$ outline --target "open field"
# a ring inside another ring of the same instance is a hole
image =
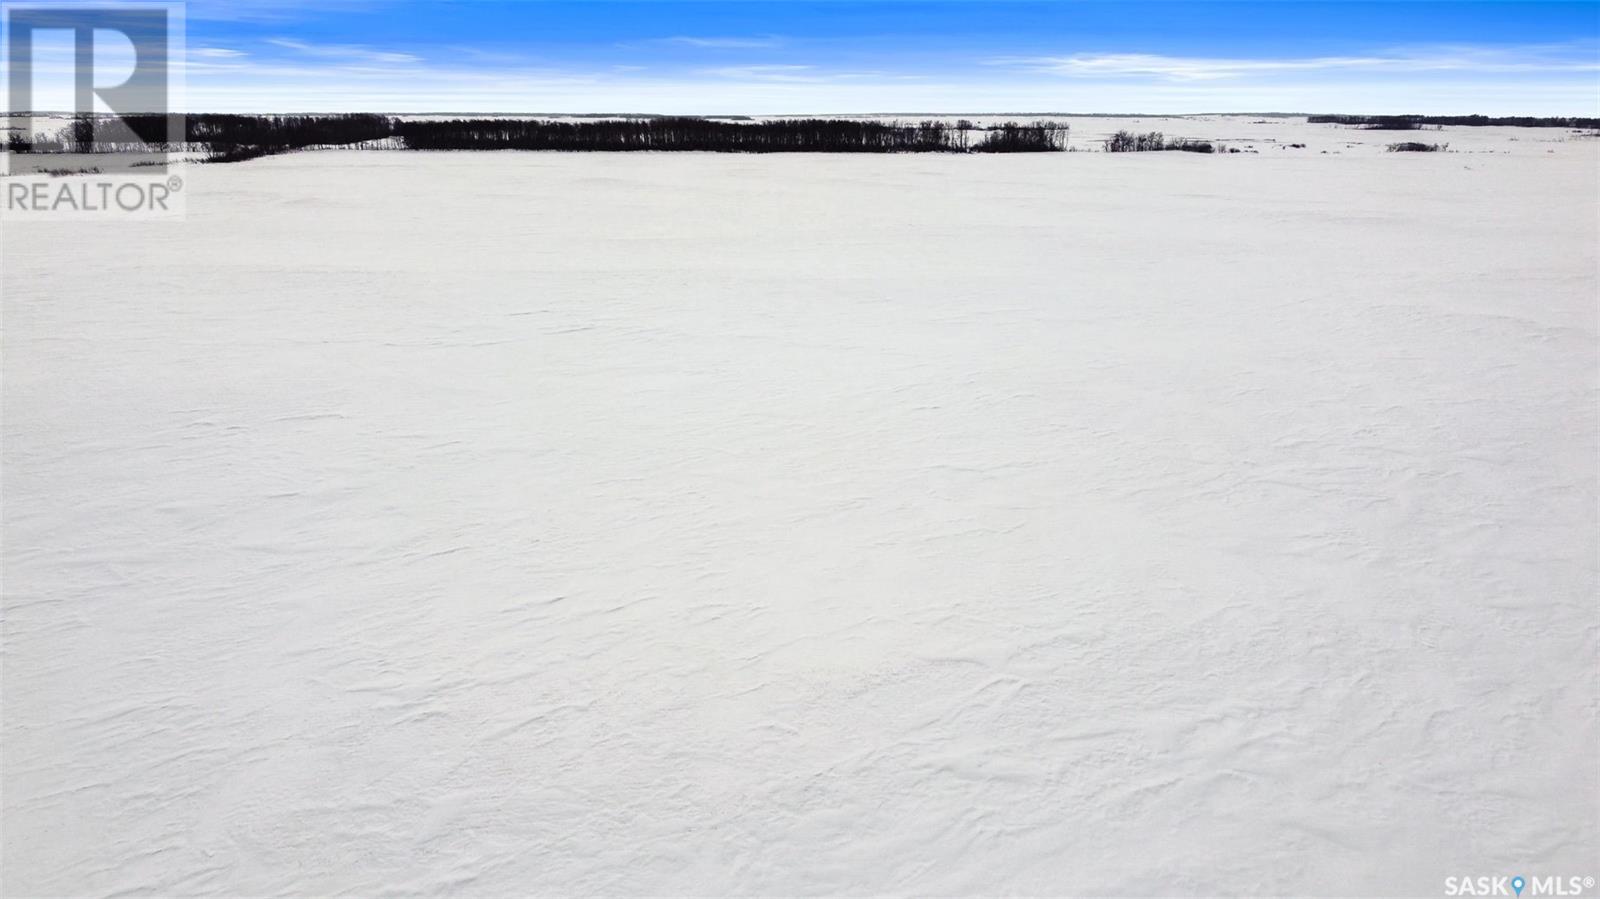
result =
[[[1439,895],[1447,875],[1596,875],[1597,821],[1597,267],[1600,141],[1540,128],[1376,132],[1250,119],[1074,120],[1073,142],[1126,127],[1258,146],[1259,155],[878,156],[313,152],[189,169],[185,222],[6,224],[3,233],[4,890],[7,895],[1152,894]],[[1419,134],[1453,152],[1387,155],[1381,145]]]

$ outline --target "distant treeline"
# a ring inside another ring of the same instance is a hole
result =
[[[1424,125],[1473,126],[1560,127],[1567,128],[1600,128],[1600,118],[1503,116],[1497,117],[1478,115],[1449,116],[1405,115],[1373,116],[1347,115],[1314,115],[1307,118],[1308,123],[1320,123],[1363,126],[1381,130],[1414,130]]]
[[[394,130],[390,117],[368,114],[267,116],[216,114],[167,115],[141,114],[125,116],[79,116],[60,135],[33,135],[31,139],[18,134],[8,136],[8,148],[14,152],[37,152],[112,153],[149,151],[164,152],[200,151],[215,155],[245,158],[317,146],[339,146],[388,137]]]
[[[1019,124],[1012,122],[990,127],[978,141],[969,145],[968,134],[972,128],[971,123],[961,119],[957,124],[957,141],[961,150],[1002,153],[1015,152],[1048,152],[1066,150],[1069,137],[1069,126],[1064,123],[1047,122],[1035,124]]]
[[[1104,141],[1105,152],[1183,151],[1209,154],[1217,151],[1217,147],[1210,142],[1183,138],[1168,139],[1160,132],[1134,133],[1122,129]]]
[[[661,117],[582,120],[461,119],[412,121],[372,114],[270,116],[197,114],[184,116],[79,117],[58,135],[9,135],[8,150],[23,153],[205,152],[209,161],[236,161],[311,147],[343,146],[386,139],[395,148],[422,150],[690,151],[757,153],[786,152],[862,153],[942,152],[1044,152],[1065,150],[1069,127],[1053,122],[978,126],[965,119],[954,123],[933,120],[911,123],[863,120],[803,119],[744,122],[688,117]]]
[[[854,153],[958,152],[1040,152],[1066,149],[1068,130],[1064,124],[1007,124],[984,130],[975,141],[970,134],[978,128],[968,122],[948,123],[934,120],[915,123],[828,119],[793,119],[743,123],[688,117],[666,117],[582,122],[492,119],[396,122],[395,132],[407,149],[424,150],[703,151],[749,153],[798,152]]]

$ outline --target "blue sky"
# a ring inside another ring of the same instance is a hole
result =
[[[915,0],[731,0],[724,2],[565,0],[192,0],[187,5],[187,105],[193,109],[244,111],[306,110],[755,113],[1052,111],[1089,113],[1238,111],[1461,112],[1600,115],[1600,2],[1147,2]]]

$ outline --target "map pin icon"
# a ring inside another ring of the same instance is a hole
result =
[[[1511,881],[1511,886],[1519,897],[1525,886],[1525,879],[1521,876],[1515,876]]]

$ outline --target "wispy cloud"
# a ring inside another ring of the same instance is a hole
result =
[[[875,71],[828,70],[812,65],[792,65],[767,64],[705,68],[695,70],[694,74],[719,79],[728,79],[750,83],[787,84],[825,84],[874,79],[882,81],[891,81],[914,77]]]
[[[705,37],[679,36],[663,39],[663,43],[707,49],[759,49],[780,47],[783,42],[781,38],[771,35],[755,37]]]
[[[443,48],[447,55],[460,61],[486,65],[500,65],[519,66],[529,64],[532,60],[527,54],[518,52],[509,52],[502,50],[490,50],[466,45],[454,44]]]
[[[421,57],[408,53],[378,50],[361,45],[337,44],[315,44],[284,38],[268,38],[265,43],[294,51],[308,57],[373,64],[403,64],[419,62]]]
[[[1084,53],[1065,56],[1003,57],[986,61],[990,64],[1033,73],[1077,77],[1143,77],[1174,81],[1202,81],[1299,72],[1328,72],[1413,73],[1427,72],[1532,73],[1600,71],[1600,63],[1592,54],[1586,57],[1558,56],[1549,48],[1529,48],[1525,51],[1475,48],[1443,48],[1403,54],[1277,58],[1186,57],[1135,53]]]
[[[235,49],[215,47],[202,47],[189,51],[192,56],[208,59],[232,59],[246,57],[247,53]]]
[[[699,74],[712,77],[745,80],[778,81],[795,81],[806,82],[818,80],[819,76],[812,65],[747,65],[709,68],[699,70]]]

